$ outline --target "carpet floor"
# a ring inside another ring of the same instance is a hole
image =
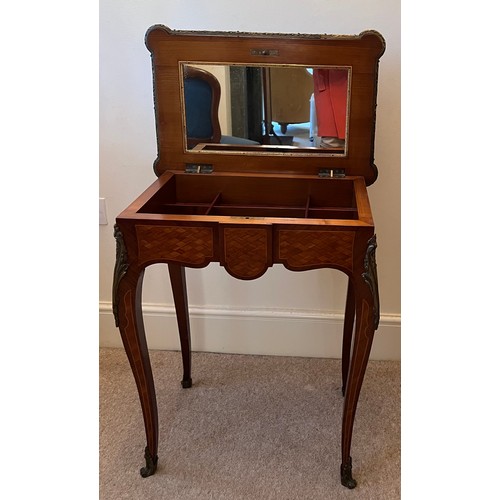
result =
[[[353,476],[359,483],[354,491],[342,487],[339,479],[342,406],[340,360],[328,359],[193,353],[193,388],[181,388],[182,366],[180,352],[150,351],[155,382],[159,417],[159,460],[156,474],[143,480],[138,471],[144,464],[145,435],[138,394],[124,350],[102,348],[100,354],[100,500],[146,499],[150,498],[184,500],[201,499],[234,500],[287,499],[313,500],[353,498],[391,500],[400,498],[400,426],[400,363],[392,361],[369,361],[358,405],[351,451],[353,462]]]

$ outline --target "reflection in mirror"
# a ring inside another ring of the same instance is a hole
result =
[[[186,133],[186,148],[193,151],[227,152],[325,154],[344,156],[347,151],[350,68],[346,67],[259,66],[225,65],[209,65],[189,62],[182,65],[184,122]]]

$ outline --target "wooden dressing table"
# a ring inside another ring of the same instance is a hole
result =
[[[183,364],[182,386],[187,389],[192,385],[189,317],[184,267],[201,268],[218,261],[234,278],[245,280],[258,279],[273,264],[282,264],[292,272],[331,267],[349,276],[347,294],[342,355],[343,394],[345,399],[342,427],[341,483],[348,488],[355,488],[350,453],[354,417],[374,334],[379,321],[379,301],[375,257],[376,239],[366,186],[376,181],[377,170],[373,162],[378,61],[386,48],[382,35],[372,30],[356,36],[296,35],[174,31],[157,24],[146,33],[146,44],[152,57],[158,153],[154,166],[158,179],[116,218],[115,233],[117,249],[113,288],[113,311],[136,382],[142,408],[146,433],[145,466],[140,470],[143,478],[155,473],[158,459],[158,417],[154,385],[142,315],[141,294],[144,271],[151,264],[165,262],[168,266],[177,316]],[[187,141],[184,75],[188,66],[215,66],[229,73],[231,68],[263,76],[263,94],[266,98],[265,73],[270,66],[308,67],[315,71],[332,68],[346,72],[349,82],[345,147],[332,149],[271,145],[264,138],[258,146],[220,144],[209,137],[192,147]]]

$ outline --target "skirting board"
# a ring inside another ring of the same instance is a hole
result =
[[[190,306],[191,339],[193,351],[243,354],[341,358],[343,315],[322,311],[300,311],[256,309],[252,310],[216,308]],[[148,347],[155,350],[179,350],[180,346],[174,307],[155,304],[143,304],[143,311]],[[400,315],[382,315],[375,336],[370,359],[379,360],[400,360],[401,324]],[[111,303],[101,301],[99,309],[100,347],[123,347],[119,331],[115,326]]]

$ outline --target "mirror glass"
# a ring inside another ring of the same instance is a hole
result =
[[[316,67],[273,65],[264,66],[211,64],[192,62],[181,62],[183,108],[183,122],[185,129],[185,149],[194,152],[206,152],[266,154],[285,154],[346,156],[348,149],[351,68],[343,66]]]

